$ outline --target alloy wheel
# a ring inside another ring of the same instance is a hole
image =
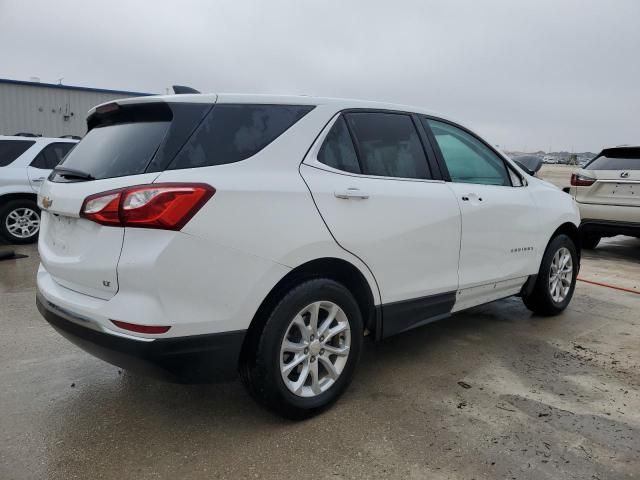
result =
[[[351,346],[351,331],[349,321],[343,310],[331,301],[318,301],[303,308],[291,321],[282,340],[280,351],[280,366],[281,376],[287,388],[296,395],[303,397],[314,397],[328,390],[338,379],[346,366]]]
[[[570,290],[573,279],[573,261],[570,251],[566,248],[562,246],[555,254],[552,260],[549,275],[549,292],[554,302],[561,303],[567,296]]]
[[[13,236],[20,239],[27,239],[32,237],[38,233],[40,226],[40,216],[37,211],[27,207],[20,207],[10,211],[5,220],[6,230]]]

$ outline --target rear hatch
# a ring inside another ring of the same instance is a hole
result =
[[[579,173],[584,177],[595,180],[591,185],[580,186],[576,190],[576,202],[605,205],[634,206],[640,207],[640,147],[617,147],[604,150]]]
[[[39,247],[42,264],[56,282],[75,291],[103,299],[110,299],[118,290],[117,267],[125,235],[125,228],[102,225],[79,217],[84,200],[90,195],[129,186],[152,183],[170,162],[212,107],[213,103],[163,102],[149,98],[107,104],[99,107],[87,117],[89,132],[53,172],[40,191],[38,202],[43,211]]]

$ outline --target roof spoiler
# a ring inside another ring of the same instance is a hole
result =
[[[606,148],[596,157],[605,156],[611,158],[640,158],[640,147],[636,146],[620,146],[616,147]]]
[[[199,94],[202,93],[192,88],[187,86],[173,85],[172,88],[174,92],[174,94]]]

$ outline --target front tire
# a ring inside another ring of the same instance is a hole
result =
[[[293,419],[307,418],[322,411],[331,405],[340,397],[351,381],[360,355],[363,336],[363,325],[360,310],[356,301],[348,289],[341,284],[329,279],[313,279],[300,284],[287,293],[270,313],[259,339],[256,353],[242,366],[243,372],[242,379],[250,393],[261,403],[282,416]]]
[[[579,266],[579,261],[576,247],[572,239],[566,235],[560,234],[551,240],[544,254],[534,288],[528,293],[523,294],[523,300],[528,309],[537,314],[547,316],[556,315],[562,312],[569,304],[573,295]]]
[[[0,207],[0,235],[7,241],[12,244],[25,244],[37,242],[40,225],[40,211],[36,203],[32,200],[26,199],[18,199],[9,201]]]

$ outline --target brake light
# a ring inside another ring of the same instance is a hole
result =
[[[571,176],[571,185],[574,186],[589,186],[593,185],[596,181],[596,179],[580,174],[573,173]]]
[[[215,193],[215,189],[209,185],[203,184],[160,183],[130,187],[95,194],[86,198],[80,212],[80,216],[103,225],[114,226],[163,229],[170,230],[180,230]]]
[[[152,326],[135,324],[114,320],[110,320],[113,324],[122,329],[138,333],[149,334],[162,334],[167,332],[171,327],[169,326]]]
[[[119,109],[120,108],[118,104],[114,102],[110,103],[108,103],[97,107],[96,109],[96,113],[102,114],[103,113],[108,113],[113,112]]]

